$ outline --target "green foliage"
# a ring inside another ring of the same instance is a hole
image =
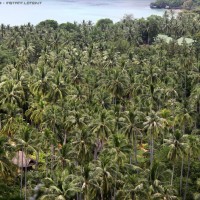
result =
[[[36,27],[49,27],[54,29],[54,30],[58,28],[58,25],[57,21],[48,19],[48,20],[43,21],[39,23]]]
[[[199,177],[200,89],[200,56],[199,43],[200,21],[198,14],[192,13],[181,13],[175,17],[174,12],[166,12],[163,17],[153,16],[146,19],[135,19],[129,15],[125,16],[120,22],[114,23],[109,19],[101,19],[94,25],[90,22],[58,24],[55,20],[47,20],[40,23],[36,26],[30,24],[12,27],[1,26],[1,49],[0,59],[1,65],[0,86],[0,199],[16,199],[20,196],[24,199],[53,199],[72,200],[76,199],[93,200],[128,199],[179,199],[183,198],[195,200],[199,198]],[[24,151],[29,166],[17,170],[12,162],[13,156],[19,151]],[[176,41],[181,38],[181,45]],[[171,41],[165,42],[166,38]]]
[[[66,22],[68,23],[63,23],[59,25],[59,28],[62,29],[66,30],[70,32],[72,32],[78,29],[77,25],[74,23]]]
[[[97,21],[96,26],[102,30],[105,30],[106,28],[107,27],[113,25],[113,21],[111,19],[107,18],[103,19],[101,19]]]
[[[192,9],[198,9],[199,4],[200,6],[200,1],[198,0],[157,0],[153,3],[151,3],[151,7],[154,8],[167,8],[167,9],[171,8],[171,9],[175,8],[191,10]]]
[[[156,2],[151,4],[153,6],[155,6],[159,8],[175,8],[173,7],[177,8],[180,8],[183,4],[184,3],[188,1],[186,0],[157,0]],[[187,7],[186,5],[185,8]]]
[[[19,192],[20,188],[17,186],[10,184],[11,185],[4,184],[6,183],[1,180],[0,181],[0,200],[21,200],[24,198],[20,198]]]

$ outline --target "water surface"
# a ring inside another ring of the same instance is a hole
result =
[[[32,24],[36,24],[43,20],[52,19],[58,21],[58,23],[71,22],[82,22],[83,19],[87,21],[91,20],[94,24],[98,20],[102,18],[109,18],[116,22],[122,19],[125,14],[132,14],[136,18],[147,17],[153,14],[156,15],[163,15],[163,10],[150,9],[149,4],[154,0],[26,0],[0,0],[0,23],[8,24],[13,25],[19,25],[26,24],[29,22]],[[17,5],[12,2],[20,2],[22,3]],[[32,2],[39,3],[34,5],[33,6]],[[8,4],[10,1],[12,4]]]

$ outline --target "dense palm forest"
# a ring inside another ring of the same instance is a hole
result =
[[[114,23],[109,19],[103,19],[94,24],[90,22],[58,24],[55,20],[48,20],[44,21],[35,26],[30,24],[18,26],[1,25],[0,30],[0,181],[0,199],[9,200],[25,199],[36,200],[142,200],[171,200],[175,199],[200,200],[200,64],[200,15],[192,13],[181,13],[176,17],[173,12],[166,12],[163,17],[153,16],[146,19],[134,19],[130,16],[125,16],[119,23]],[[158,34],[164,34],[174,39],[169,42],[156,39]],[[17,151],[22,157],[22,165],[13,161]],[[193,43],[188,44],[184,38],[180,45],[176,40],[182,37],[194,39]],[[23,165],[23,159],[28,160],[33,160],[32,170],[28,169],[28,165]]]

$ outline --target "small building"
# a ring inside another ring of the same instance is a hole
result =
[[[169,42],[173,41],[173,38],[163,34],[158,34],[157,38],[155,39],[158,41],[163,41],[167,43],[171,43]]]
[[[32,159],[27,157],[25,153],[22,151],[18,151],[15,156],[12,160],[13,164],[17,165],[19,168],[23,168],[24,171],[27,167],[27,170],[32,170],[34,165],[38,164],[37,163],[36,160]]]
[[[181,45],[185,43],[188,45],[192,45],[195,41],[193,39],[184,37],[182,37],[177,40],[177,41],[179,45]]]

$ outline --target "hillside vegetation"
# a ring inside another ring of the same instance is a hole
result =
[[[182,9],[186,9],[190,10],[191,9],[198,8],[200,5],[200,1],[198,0],[157,0],[149,6],[153,7],[151,8],[171,8],[171,9],[175,8]]]
[[[21,26],[15,26],[1,25],[0,30],[0,181],[0,200],[23,199],[37,200],[151,200],[170,200],[174,199],[199,200],[200,196],[200,59],[200,15],[192,13],[181,13],[176,18],[173,12],[166,12],[163,17],[153,16],[146,19],[134,19],[130,16],[126,16],[119,22],[114,24],[110,19],[101,19],[95,24],[88,22],[59,24],[55,21],[49,20],[44,21],[35,26],[29,24]],[[157,38],[158,33],[164,38],[172,38],[168,42]],[[21,160],[16,160],[17,155],[24,155]],[[195,42],[186,43],[189,39]],[[32,166],[28,165],[32,159]],[[177,42],[180,37],[182,42]]]

